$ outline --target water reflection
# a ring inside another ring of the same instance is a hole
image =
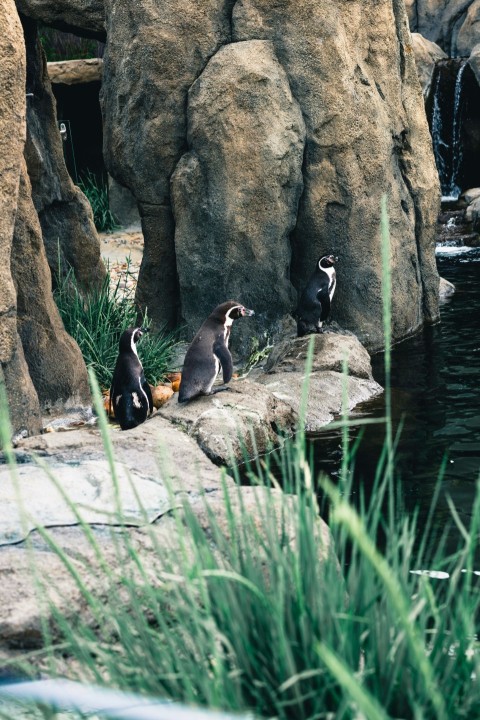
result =
[[[441,324],[426,328],[419,334],[395,346],[392,356],[392,412],[395,432],[402,427],[396,459],[397,472],[402,481],[405,508],[408,513],[418,506],[421,521],[428,513],[442,464],[446,460],[439,503],[435,513],[435,526],[439,532],[452,520],[446,497],[451,497],[463,522],[469,525],[480,464],[480,424],[479,401],[480,377],[480,334],[477,330],[480,307],[480,255],[478,251],[465,258],[439,258],[439,273],[455,284],[458,291],[441,307]],[[382,426],[367,426],[358,453],[354,472],[356,491],[360,486],[367,491],[371,485],[384,438]],[[334,477],[338,476],[341,457],[340,434],[329,429],[315,437],[313,444],[316,466]],[[382,397],[357,408],[357,412],[363,416],[381,417],[385,411]],[[372,359],[374,376],[380,383],[384,382],[383,353]],[[457,533],[453,528],[449,536],[450,550],[456,542]]]

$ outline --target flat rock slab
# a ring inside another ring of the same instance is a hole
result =
[[[308,399],[305,420],[305,431],[315,432],[341,414],[344,394],[346,398],[346,410],[350,411],[357,405],[382,393],[383,389],[373,378],[369,355],[356,336],[335,331],[287,340],[274,348],[265,365],[266,372],[257,377],[257,382],[263,384],[276,397],[291,406],[297,415],[300,411],[301,400],[304,386],[308,381]],[[310,342],[313,342],[313,358],[311,374],[307,381],[305,373],[306,360]],[[344,367],[348,374],[343,374]]]
[[[65,526],[79,524],[79,519],[75,511],[79,512],[84,522],[91,524],[122,524],[139,525],[151,522],[172,508],[167,489],[160,481],[152,477],[147,477],[121,463],[115,463],[116,483],[112,480],[112,472],[108,460],[83,460],[79,463],[52,462],[41,467],[32,463],[20,465],[13,471],[7,467],[0,468],[0,492],[1,502],[0,525],[0,545],[16,543],[26,538],[31,531],[38,527]]]
[[[207,492],[220,487],[221,483],[220,472],[207,458],[193,439],[157,414],[136,428],[128,431],[121,431],[118,426],[110,426],[109,436],[115,459],[141,475],[156,479],[176,492],[198,493],[200,488]],[[105,459],[105,452],[99,428],[94,427],[86,427],[65,432],[51,433],[24,439],[17,444],[16,453],[19,463],[29,462],[31,455],[36,454],[46,459],[49,463],[56,462],[82,463],[91,460],[100,461]]]
[[[350,411],[357,405],[381,394],[384,390],[376,381],[367,379],[348,376],[332,371],[312,373],[308,379],[308,398],[304,424],[306,432],[315,432],[342,414],[342,399],[345,385],[347,399],[346,410]],[[265,375],[257,379],[262,382],[272,394],[292,407],[298,415],[300,408],[303,387],[307,379],[305,373],[293,371],[288,376],[288,382],[280,375]]]
[[[206,397],[200,397],[186,404],[178,404],[176,396],[159,410],[160,415],[181,428],[197,441],[199,445],[209,458],[217,464],[231,464],[233,458],[241,462],[246,454],[250,457],[265,453],[282,442],[283,435],[293,433],[297,422],[297,417],[293,408],[262,385],[248,380],[233,381],[229,390]]]

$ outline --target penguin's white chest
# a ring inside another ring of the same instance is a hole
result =
[[[324,272],[328,275],[328,290],[330,301],[332,300],[335,291],[336,285],[336,273],[334,267],[327,268],[323,268]]]

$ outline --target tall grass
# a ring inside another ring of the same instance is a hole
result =
[[[109,388],[119,348],[119,339],[124,330],[137,324],[137,310],[131,289],[124,289],[123,285],[130,274],[128,259],[124,277],[119,277],[115,284],[111,284],[108,270],[101,285],[85,294],[79,287],[72,270],[67,273],[65,277],[59,278],[54,297],[66,330],[78,343],[87,366],[92,368],[98,382],[102,388]],[[161,381],[169,369],[173,351],[176,343],[176,336],[172,333],[161,332],[144,335],[138,345],[138,353],[143,365],[147,381],[154,385]],[[148,325],[148,316],[144,316],[143,324]]]
[[[146,563],[127,534],[114,536],[130,560],[119,570],[102,561],[102,549],[87,525],[82,526],[102,569],[102,593],[87,589],[47,531],[42,534],[76,581],[90,612],[90,621],[65,619],[51,606],[61,638],[59,648],[74,659],[82,677],[101,684],[227,710],[249,710],[259,717],[286,720],[384,720],[388,718],[445,720],[480,717],[480,659],[478,638],[480,583],[473,564],[478,539],[480,508],[479,486],[470,529],[463,526],[452,508],[462,539],[458,551],[448,557],[441,542],[431,543],[430,520],[420,529],[414,517],[403,516],[394,463],[397,439],[386,430],[371,497],[352,506],[352,473],[357,445],[350,442],[348,416],[339,421],[344,430],[341,480],[337,488],[325,477],[317,477],[307,455],[305,434],[302,429],[279,450],[250,464],[249,475],[255,491],[255,513],[245,502],[241,488],[224,481],[221,514],[204,495],[204,511],[208,518],[208,533],[187,501],[173,513],[176,530],[165,547],[153,526],[146,527],[155,555]],[[328,497],[332,545],[319,520],[318,487]],[[115,483],[114,459],[104,418],[99,418]],[[47,650],[54,674],[57,650],[52,642]],[[448,581],[420,571],[426,569],[448,572]],[[306,376],[311,368],[313,347],[311,343],[307,361]],[[234,477],[240,482],[240,470],[234,467]],[[383,222],[383,243],[389,243]],[[101,402],[94,382],[95,402]],[[307,384],[301,403],[306,406]],[[284,491],[277,491],[279,475]]]
[[[86,196],[92,208],[95,226],[98,231],[103,232],[112,232],[120,227],[116,218],[110,209],[109,202],[108,182],[105,175],[98,176],[88,169],[78,181],[78,186]]]

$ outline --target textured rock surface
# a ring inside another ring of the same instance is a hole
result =
[[[292,407],[276,397],[262,386],[248,380],[232,381],[229,390],[207,397],[201,397],[181,406],[177,401],[177,396],[159,410],[160,415],[180,427],[197,440],[198,444],[211,460],[219,464],[231,464],[233,458],[240,462],[244,457],[244,450],[250,458],[268,452],[271,448],[280,444],[284,433],[292,433],[298,418]]]
[[[105,33],[104,10],[104,0],[16,0],[18,11],[35,20],[41,20],[46,24],[60,30],[74,32],[82,36],[89,36],[104,40]]]
[[[330,251],[338,255],[336,303],[331,315],[344,327],[355,332],[370,349],[382,345],[379,210],[382,193],[388,193],[392,242],[393,334],[396,339],[410,333],[424,321],[438,318],[438,279],[434,256],[434,236],[439,197],[438,180],[416,72],[403,2],[357,2],[339,3],[304,0],[294,3],[265,0],[238,0],[233,11],[233,39],[244,40],[254,37],[272,40],[277,57],[288,75],[293,94],[301,107],[308,130],[304,166],[305,189],[300,202],[297,226],[293,238],[292,281],[301,290],[320,255]]]
[[[39,402],[30,377],[17,330],[16,305],[16,292],[11,272],[10,259],[25,138],[26,122],[25,95],[24,91],[26,66],[22,29],[12,0],[0,3],[0,95],[0,295],[0,382],[4,382],[9,403],[10,417],[14,434],[21,433],[39,432],[41,426]]]
[[[443,302],[453,295],[456,291],[455,285],[449,281],[442,277],[440,277],[440,281],[439,292],[440,301]]]
[[[454,36],[457,56],[469,56],[472,50],[480,41],[480,0],[474,0],[468,7],[462,24],[458,20],[454,30]]]
[[[41,223],[43,238],[51,271],[53,276],[58,272],[60,260],[63,272],[71,265],[80,284],[84,287],[98,284],[106,273],[100,255],[100,243],[95,229],[91,207],[83,194],[73,183],[66,169],[63,153],[63,149],[56,118],[55,103],[47,70],[47,64],[37,34],[35,23],[25,18],[23,22],[27,52],[27,92],[34,95],[27,97],[27,140],[25,148],[25,155],[32,188],[32,198]]]
[[[474,46],[471,53],[468,61],[471,68],[476,78],[480,87],[480,42]]]
[[[234,298],[255,310],[255,317],[236,325],[232,340],[246,355],[250,348],[249,338],[278,333],[280,320],[295,306],[295,292],[289,278],[291,250],[289,236],[295,225],[299,197],[303,187],[302,174],[305,128],[300,108],[292,96],[286,75],[275,57],[271,42],[255,41],[227,44],[210,61],[190,90],[188,98],[188,137],[189,153],[183,156],[172,178],[174,216],[176,221],[175,244],[183,319],[192,338],[205,318],[213,308],[228,298]]]
[[[383,392],[381,386],[373,380],[370,358],[367,352],[355,336],[327,332],[314,337],[314,350],[312,372],[308,380],[308,396],[305,420],[305,427],[308,432],[315,432],[346,410],[350,411],[357,405]],[[266,374],[259,375],[256,380],[264,385],[276,397],[291,406],[297,415],[299,413],[303,387],[306,381],[305,364],[310,337],[286,341],[274,349],[265,366]],[[345,384],[347,396],[347,407],[343,409],[342,404]],[[348,377],[343,376],[343,365],[345,361],[348,368]]]
[[[101,58],[91,58],[89,59],[83,59],[52,62],[47,62],[47,71],[51,83],[61,83],[71,85],[96,81],[102,81],[103,61]]]
[[[411,29],[436,43],[451,57],[468,56],[473,48],[480,40],[480,0],[407,0],[406,5]]]
[[[476,197],[478,198],[473,199],[466,209],[465,218],[467,221],[472,223],[472,229],[477,232],[480,232],[480,197]]]
[[[170,201],[170,177],[186,146],[186,102],[188,89],[203,70],[208,60],[222,45],[230,40],[230,11],[234,0],[168,0],[160,5],[152,0],[132,4],[129,0],[106,0],[107,44],[104,60],[103,102],[105,159],[110,173],[116,180],[133,192],[139,204],[145,241],[145,247],[136,298],[143,307],[148,306],[150,316],[156,325],[165,321],[173,325],[178,321],[179,299],[174,244],[174,226]]]
[[[43,409],[47,410],[59,404],[88,404],[90,396],[86,367],[78,345],[65,331],[51,292],[51,279],[37,214],[32,201],[30,183],[23,163],[20,185],[11,259],[11,268],[17,292],[17,324],[30,374]]]
[[[342,372],[344,361],[348,370],[348,374],[360,378],[373,379],[371,363],[369,354],[354,335],[344,335],[328,331],[324,333],[291,340],[286,340],[274,347],[265,365],[265,373],[280,373],[303,370],[307,359],[308,347],[312,336],[314,343],[314,350],[312,372],[323,371],[329,371]]]
[[[415,56],[415,62],[421,86],[424,99],[428,97],[430,90],[435,64],[438,60],[447,58],[446,53],[437,45],[433,41],[428,40],[418,33],[412,33],[412,45]]]
[[[171,483],[174,504],[187,500],[201,530],[208,536],[213,546],[212,517],[220,531],[228,538],[231,532],[232,518],[239,518],[242,511],[247,513],[256,532],[262,533],[265,514],[277,519],[279,533],[283,531],[283,541],[295,543],[295,497],[262,488],[238,487],[206,458],[194,441],[157,415],[140,427],[127,433],[112,428],[111,436],[116,454],[122,453],[122,460],[136,478],[146,473],[157,479],[159,495],[158,512],[161,517],[148,528],[128,528],[128,541],[141,561],[152,587],[158,586],[161,571],[179,572],[178,556],[191,553],[187,533],[182,544],[178,521],[165,511],[162,491],[167,480]],[[49,622],[52,618],[52,609],[40,599],[48,597],[65,617],[89,621],[88,609],[76,582],[60,559],[36,532],[31,532],[29,552],[24,544],[0,546],[0,659],[11,657],[12,651],[42,647],[42,617]],[[100,599],[113,594],[120,602],[123,596],[117,581],[121,572],[135,574],[132,556],[118,534],[113,534],[106,525],[90,529],[101,550],[103,559],[111,571],[112,586],[98,563],[98,557],[81,528],[73,526],[49,527],[49,535],[87,587]],[[16,453],[22,468],[29,467],[31,483],[37,478],[44,484],[46,475],[31,463],[30,453],[37,452],[52,470],[65,463],[65,453],[81,474],[91,465],[105,463],[98,429],[85,429],[66,433],[45,435],[23,441]],[[319,563],[334,551],[329,528],[318,518]],[[4,499],[5,483],[0,483],[0,521],[10,521]],[[251,554],[262,553],[261,543],[252,544]],[[34,509],[43,515],[41,496]],[[228,514],[224,497],[227,490],[230,501]],[[155,501],[149,504],[154,517]],[[55,518],[51,515],[48,524],[55,524]],[[110,510],[115,514],[115,505],[112,501]],[[36,574],[32,570],[32,552]]]

